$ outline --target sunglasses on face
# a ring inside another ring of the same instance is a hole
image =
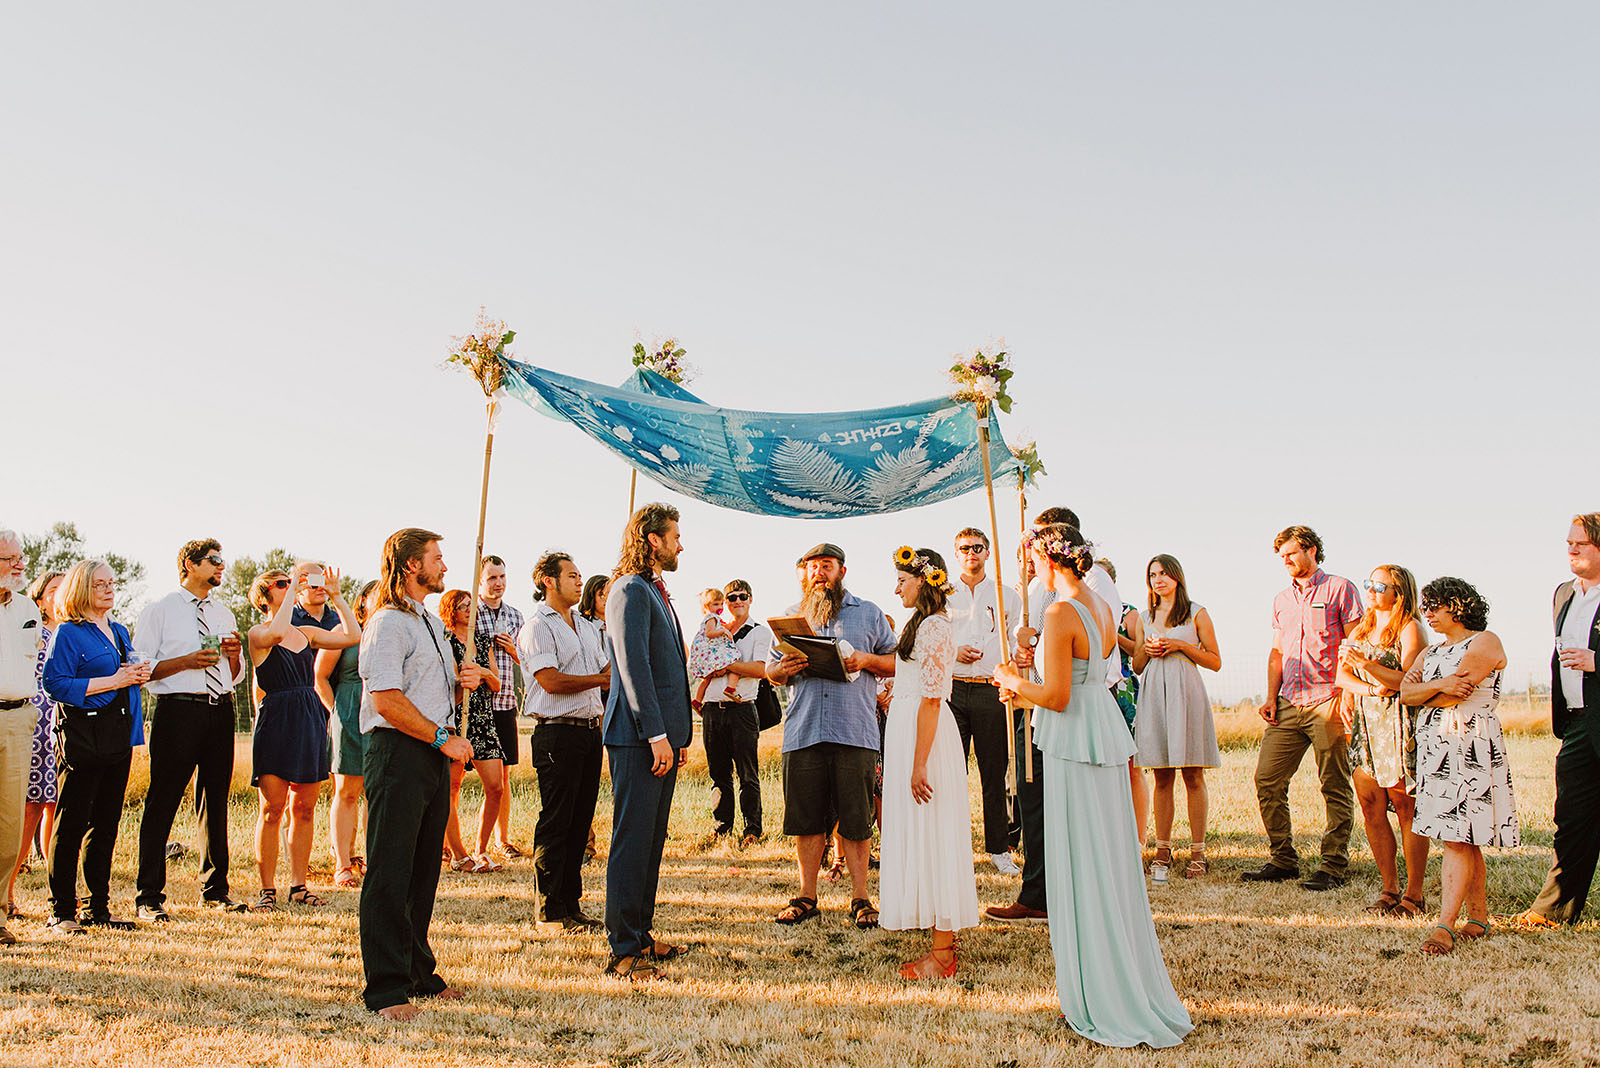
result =
[[[751,599],[750,593],[736,592],[726,594],[724,598],[728,602],[737,601],[747,601]]]
[[[225,562],[224,557],[219,554],[213,553],[202,557],[202,561],[210,563],[218,567],[222,567]]]
[[[1381,594],[1386,592],[1391,588],[1391,584],[1380,581],[1375,581],[1368,579],[1363,581],[1362,585],[1365,590]]]
[[[987,551],[987,547],[981,544],[969,544],[956,547],[958,553],[965,555],[968,554],[979,554]]]
[[[287,578],[282,578],[275,580],[272,584],[275,589],[287,589],[291,584],[291,580]]]

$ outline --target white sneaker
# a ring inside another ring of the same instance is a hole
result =
[[[991,861],[1000,873],[1009,875],[1020,874],[1021,870],[1008,852],[990,854]]]

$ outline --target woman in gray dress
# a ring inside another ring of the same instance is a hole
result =
[[[1135,727],[1138,765],[1152,770],[1156,852],[1149,870],[1154,884],[1166,884],[1172,863],[1171,837],[1175,811],[1175,780],[1180,771],[1184,781],[1191,835],[1191,850],[1184,877],[1197,878],[1210,872],[1205,850],[1208,801],[1203,769],[1221,764],[1211,705],[1198,669],[1219,670],[1222,660],[1211,620],[1204,608],[1190,601],[1181,565],[1171,555],[1159,554],[1147,564],[1148,610],[1137,615],[1133,667],[1141,676]]]

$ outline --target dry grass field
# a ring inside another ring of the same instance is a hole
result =
[[[1164,1052],[1107,1050],[1083,1041],[1057,1023],[1047,931],[987,925],[962,938],[963,970],[953,981],[911,985],[895,976],[897,963],[924,950],[921,936],[884,932],[859,933],[843,924],[848,890],[824,884],[824,917],[795,929],[775,926],[769,917],[795,890],[789,842],[775,835],[746,852],[710,842],[702,759],[681,779],[658,914],[661,936],[694,946],[659,982],[632,988],[601,978],[606,949],[600,936],[542,937],[533,926],[531,862],[517,860],[501,875],[444,875],[432,938],[444,972],[470,998],[431,1006],[409,1027],[390,1025],[360,1007],[355,893],[323,888],[332,904],[270,916],[217,916],[199,911],[193,854],[171,864],[172,925],[55,942],[43,934],[43,874],[24,875],[18,894],[28,917],[12,925],[24,942],[0,953],[0,1064],[22,1066],[540,1065],[967,1065],[985,1068],[1059,1064],[1568,1065],[1600,1063],[1600,935],[1593,924],[1551,935],[1504,932],[1442,960],[1417,955],[1427,924],[1368,918],[1361,908],[1375,893],[1375,873],[1358,830],[1352,884],[1321,896],[1288,885],[1248,889],[1237,877],[1265,853],[1251,785],[1254,750],[1233,749],[1212,779],[1214,875],[1151,892],[1156,921],[1171,975],[1198,1026],[1182,1048]],[[1548,863],[1554,741],[1519,735],[1510,742],[1527,844],[1489,860],[1491,907],[1510,912],[1530,900]],[[256,882],[248,844],[254,804],[242,789],[234,809],[235,897],[253,897]],[[130,804],[119,845],[113,886],[117,907],[130,913],[138,804]],[[1302,853],[1313,852],[1321,816],[1308,766],[1293,786]],[[536,803],[525,765],[518,783],[515,838],[528,842]],[[1010,902],[1016,878],[999,876],[985,861],[978,871],[984,904]],[[781,825],[775,764],[768,762],[767,827]],[[598,915],[604,890],[601,870],[590,868],[588,906]],[[319,836],[314,882],[329,879],[324,841]],[[1437,899],[1438,857],[1433,858],[1427,893]],[[602,798],[600,841],[607,840],[609,809]],[[173,837],[192,844],[194,831],[181,825]]]

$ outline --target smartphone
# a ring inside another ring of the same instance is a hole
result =
[[[306,577],[306,582],[307,588],[322,588],[326,582],[324,572],[309,572]]]

